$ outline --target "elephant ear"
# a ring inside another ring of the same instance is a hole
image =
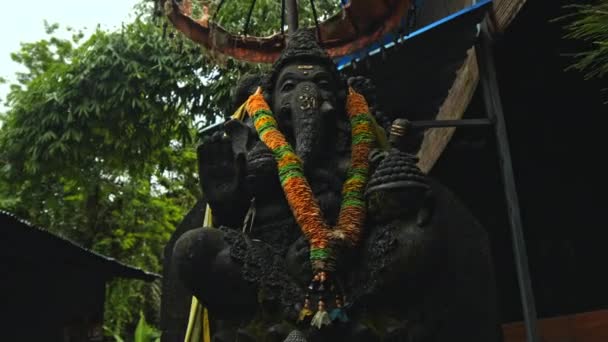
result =
[[[423,227],[427,225],[430,221],[433,216],[435,208],[435,197],[430,189],[426,191],[422,204],[418,211],[417,218],[417,224],[419,227]]]
[[[233,108],[238,108],[244,104],[250,96],[255,92],[258,87],[262,85],[263,81],[263,75],[255,73],[251,73],[245,75],[238,80],[237,86],[233,89],[232,94],[232,102]]]
[[[352,76],[347,79],[347,83],[349,87],[353,88],[356,92],[364,96],[370,107],[377,107],[377,92],[376,87],[372,80],[368,78],[361,76]]]
[[[377,88],[371,79],[361,76],[352,76],[347,79],[348,86],[353,88],[355,91],[364,96],[369,106],[371,113],[378,125],[388,132],[392,121],[392,116],[382,111],[380,104],[378,103]]]

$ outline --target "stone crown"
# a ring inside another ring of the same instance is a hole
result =
[[[272,70],[267,80],[265,88],[269,91],[271,91],[278,76],[284,67],[294,62],[303,63],[319,64],[326,67],[333,73],[337,80],[340,80],[336,66],[333,61],[327,53],[318,43],[313,31],[306,29],[300,29],[289,37],[286,47],[273,65]]]

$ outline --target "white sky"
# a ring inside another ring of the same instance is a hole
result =
[[[133,6],[141,0],[27,0],[23,1],[11,0],[0,0],[0,6],[2,10],[2,20],[0,20],[0,76],[13,82],[15,72],[21,70],[19,65],[10,60],[10,53],[18,50],[21,42],[29,42],[39,40],[46,37],[43,23],[45,19],[50,23],[59,23],[63,29],[58,31],[66,37],[70,37],[64,29],[69,26],[75,29],[82,29],[87,33],[92,32],[99,23],[105,29],[119,28],[122,22],[127,22],[133,12]],[[0,99],[4,100],[8,90],[8,84],[0,85]]]

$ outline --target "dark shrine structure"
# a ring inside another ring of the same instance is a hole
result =
[[[527,1],[509,28],[495,39],[494,50],[497,76],[509,140],[527,250],[530,275],[537,312],[540,341],[608,341],[608,279],[602,269],[608,253],[602,242],[608,237],[603,227],[600,180],[606,169],[597,158],[603,150],[601,117],[607,113],[605,86],[607,80],[584,80],[582,73],[566,70],[573,62],[572,53],[587,47],[582,43],[563,39],[562,23],[551,21],[569,12],[562,7],[571,3],[566,1]],[[502,317],[506,341],[526,341],[521,304],[513,252],[510,245],[510,234],[494,137],[490,129],[459,128],[430,173],[441,180],[460,196],[488,229],[492,243]],[[478,88],[465,114],[466,119],[478,118],[484,107],[482,90]],[[566,155],[572,156],[573,163],[564,163]]]
[[[560,24],[550,21],[564,14],[564,1],[547,2],[510,0],[445,2],[444,1],[384,2],[391,11],[381,29],[369,24],[378,12],[370,13],[368,31],[345,34],[323,45],[323,35],[339,32],[330,20],[311,29],[346,84],[365,96],[375,120],[388,134],[388,147],[378,154],[370,153],[370,172],[365,198],[368,216],[362,241],[346,259],[339,253],[329,262],[301,236],[289,216],[289,192],[282,196],[271,154],[257,137],[258,117],[229,120],[204,131],[211,138],[198,149],[204,197],[181,223],[165,250],[161,327],[164,341],[195,341],[185,333],[192,330],[192,295],[209,310],[201,322],[211,333],[202,333],[197,341],[499,341],[598,342],[608,340],[608,281],[603,274],[606,234],[600,219],[599,180],[603,174],[595,161],[601,153],[599,116],[606,112],[599,81],[587,81],[578,73],[564,71],[572,61],[563,55],[581,46],[563,39]],[[334,175],[342,184],[340,161],[336,166],[321,161],[347,159],[348,146],[341,150],[340,123],[315,126],[317,131],[335,131],[336,141],[322,135],[311,135],[307,116],[345,111],[339,104],[345,101],[333,69],[308,38],[282,45],[287,31],[255,44],[220,30],[223,40],[213,39],[214,29],[198,27],[180,12],[180,2],[161,1],[176,28],[204,46],[246,61],[275,62],[271,75],[242,82],[229,116],[260,85],[280,128],[304,164],[303,172],[327,217],[337,216],[339,202],[324,181]],[[355,18],[378,2],[352,1],[342,11]],[[223,155],[243,153],[243,171]],[[291,0],[285,2],[288,28],[297,27],[297,15],[289,17]],[[316,89],[308,79],[323,79],[327,73],[330,77]],[[325,151],[314,150],[315,142],[329,142]],[[213,220],[203,221],[208,207],[214,212]],[[215,48],[227,39],[232,36],[236,42]],[[332,252],[347,247],[330,243]],[[289,80],[288,74],[300,74],[295,82]],[[225,133],[232,142],[221,143]],[[242,171],[246,186],[238,180]]]
[[[70,241],[20,219],[7,212],[0,211],[0,230],[2,234],[0,241],[0,254],[2,261],[0,272],[0,314],[2,318],[0,340],[5,341],[37,341],[76,342],[103,341],[103,318],[106,287],[107,282],[115,278],[136,279],[149,282],[159,279],[159,276],[121,263],[115,260],[85,249]]]

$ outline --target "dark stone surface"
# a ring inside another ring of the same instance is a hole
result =
[[[177,269],[173,264],[173,248],[177,239],[183,234],[188,231],[196,228],[202,226],[206,201],[200,199],[185,217],[180,224],[165,247],[163,255],[163,271],[162,286],[161,309],[161,338],[163,342],[168,341],[183,341],[188,320],[192,296],[191,292],[185,288],[178,276]]]

